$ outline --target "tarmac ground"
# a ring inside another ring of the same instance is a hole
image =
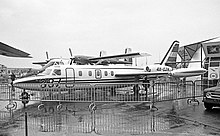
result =
[[[21,108],[13,113],[13,118],[9,120],[6,120],[6,116],[10,116],[10,113],[6,111],[1,112],[1,117],[5,116],[5,120],[1,120],[0,133],[1,136],[24,136],[25,132],[24,113],[27,112],[28,135],[35,136],[43,135],[48,136],[68,136],[75,135],[79,136],[96,135],[112,136],[119,135],[151,135],[172,136],[177,135],[181,136],[214,135],[219,135],[220,131],[218,125],[214,126],[198,120],[194,117],[189,117],[204,109],[200,98],[200,104],[187,104],[185,99],[181,100],[162,102],[155,105],[157,108],[150,109],[149,103],[96,103],[96,109],[93,111],[89,109],[90,103],[63,103],[63,106],[61,110],[57,111],[56,107],[57,103],[44,103],[44,107],[39,110],[38,107],[39,103],[34,103],[27,106],[26,109]],[[1,101],[1,105],[5,102]]]

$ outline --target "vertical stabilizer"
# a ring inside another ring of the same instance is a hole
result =
[[[160,65],[165,64],[167,66],[171,66],[169,67],[175,68],[176,67],[176,63],[177,57],[179,46],[179,42],[178,41],[174,41],[167,52],[160,64]],[[167,60],[164,64],[164,62],[167,57]]]

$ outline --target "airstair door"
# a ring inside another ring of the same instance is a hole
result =
[[[75,72],[73,68],[66,68],[65,72],[66,70],[66,87],[69,88],[74,87],[75,83]]]
[[[97,79],[101,79],[102,77],[102,73],[100,69],[96,69],[95,72],[95,78]]]

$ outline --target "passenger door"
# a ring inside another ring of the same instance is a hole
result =
[[[97,79],[101,79],[102,77],[102,73],[100,69],[96,69],[95,72],[95,78]]]
[[[74,87],[75,83],[75,72],[73,68],[66,68],[65,73],[66,71],[66,87],[69,88]]]

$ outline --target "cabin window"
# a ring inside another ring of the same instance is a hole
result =
[[[108,72],[106,70],[104,73],[105,76],[108,76]]]
[[[61,75],[61,70],[59,69],[54,69],[53,73],[51,74],[54,75]]]
[[[88,75],[91,76],[92,76],[92,71],[88,71]]]
[[[79,71],[79,76],[82,76],[82,71]]]
[[[114,71],[111,71],[111,76],[114,76]]]

